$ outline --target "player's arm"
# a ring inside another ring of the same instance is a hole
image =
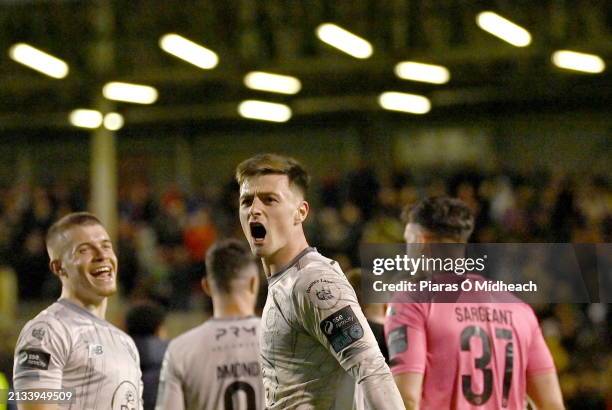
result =
[[[360,362],[347,369],[356,381],[356,388],[360,389],[364,400],[365,408],[370,409],[399,409],[403,408],[403,403],[397,387],[380,351],[376,344],[369,351],[359,357]],[[376,356],[378,355],[382,356],[382,361]]]
[[[562,410],[565,408],[563,402],[561,391],[556,373],[557,372],[550,372],[528,376],[527,379],[527,393],[534,403],[538,410]]]
[[[164,410],[171,409],[184,410],[185,406],[185,402],[180,375],[177,367],[177,363],[174,357],[172,342],[165,353],[161,371],[155,410]]]
[[[397,409],[403,407],[399,393],[369,325],[358,304],[354,291],[345,278],[335,273],[304,272],[296,283],[293,293],[296,312],[301,325],[323,345],[349,374],[356,380],[357,386],[360,389],[367,408],[384,409]]]
[[[405,372],[394,376],[395,383],[398,387],[406,409],[409,410],[415,410],[419,409],[420,401],[422,393],[422,386],[424,377],[423,373],[411,372]]]
[[[390,358],[390,367],[404,403],[406,409],[418,409],[421,401],[426,358],[426,334],[424,330],[425,322],[422,305],[414,303],[406,304],[399,304],[395,303],[390,305],[385,318],[385,336]]]
[[[139,406],[138,410],[144,410],[144,401],[143,397],[144,389],[143,376],[141,368],[140,355],[139,351],[133,339],[128,336],[130,342],[132,346],[132,351],[134,352],[136,359],[136,367],[138,375],[138,380],[139,380],[137,392],[139,400]]]
[[[54,318],[49,317],[42,320],[28,323],[22,330],[15,349],[13,385],[16,391],[57,390],[62,389],[63,369],[67,360],[70,348],[70,336],[64,326]],[[57,404],[53,403],[18,401],[18,409],[29,410],[33,409],[54,410],[59,408]]]
[[[538,410],[551,410],[564,409],[563,399],[552,356],[547,346],[536,318],[535,314],[531,313],[531,319],[532,341],[529,347],[527,362],[526,382],[527,386],[527,394],[532,399]]]

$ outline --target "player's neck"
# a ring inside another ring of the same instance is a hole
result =
[[[65,288],[62,291],[61,298],[67,300],[88,311],[100,319],[105,320],[105,316],[107,307],[107,298],[103,298],[98,302],[96,303],[82,300],[74,294]]]
[[[298,240],[288,241],[287,245],[268,257],[263,257],[262,262],[265,274],[269,277],[277,273],[282,269],[283,269],[305,249],[309,246],[303,233],[296,239]]]
[[[239,294],[232,294],[221,297],[212,297],[213,307],[213,317],[217,319],[240,318],[254,316],[254,303],[249,295],[245,295],[241,293]]]

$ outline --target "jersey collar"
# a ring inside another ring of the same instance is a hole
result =
[[[67,299],[61,298],[57,300],[57,304],[58,303],[71,310],[101,324],[108,325],[110,323],[98,317],[82,307]]]
[[[307,247],[302,251],[291,261],[280,270],[273,275],[267,278],[269,286],[270,286],[277,282],[280,278],[283,275],[294,266],[299,263],[300,259],[304,257],[307,254],[311,252],[317,252],[316,247]]]

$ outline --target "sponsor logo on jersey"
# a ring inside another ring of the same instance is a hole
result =
[[[28,358],[28,354],[26,351],[22,351],[19,355],[18,359],[18,363],[19,365],[23,365],[27,360]]]
[[[331,335],[334,329],[334,325],[333,322],[329,321],[325,321],[324,330],[324,331],[327,335]]]
[[[317,307],[321,309],[331,309],[335,307],[341,298],[342,292],[336,281],[324,278],[320,278],[311,282],[307,287],[306,291],[312,303]]]
[[[128,381],[123,381],[115,390],[112,397],[111,406],[111,410],[136,410],[140,408],[139,401],[139,397],[135,385]]]
[[[42,341],[45,335],[45,329],[41,328],[34,328],[31,333],[34,338],[40,341]]]
[[[349,334],[352,338],[356,340],[361,338],[363,335],[363,330],[361,326],[362,325],[356,324],[349,329]]]
[[[405,326],[401,326],[389,332],[387,342],[388,346],[389,356],[392,358],[398,354],[406,351],[408,346],[407,327]]]
[[[89,344],[88,347],[88,357],[91,358],[103,355],[104,351],[103,346],[99,344]]]
[[[333,299],[333,296],[331,290],[328,289],[330,288],[324,288],[322,289],[317,291],[316,294],[317,298],[322,301],[329,300]]]
[[[50,362],[50,354],[41,350],[33,349],[26,349],[19,352],[18,357],[18,364],[21,369],[28,369],[47,370]]]
[[[363,328],[361,324],[350,306],[346,306],[327,317],[320,323],[320,329],[326,336],[334,351],[337,353],[344,349],[363,337],[364,333]]]
[[[239,338],[246,335],[250,334],[255,337],[256,333],[256,327],[254,326],[249,327],[241,326],[228,326],[226,327],[218,328],[216,331],[215,340],[222,338],[227,335],[233,336],[235,338]]]

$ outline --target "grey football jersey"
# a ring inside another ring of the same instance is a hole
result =
[[[166,353],[162,367],[156,409],[161,410],[259,410],[264,408],[263,388],[259,358],[260,352],[258,340],[261,318],[255,317],[235,319],[211,319],[171,341]]]
[[[18,390],[31,389],[73,389],[75,396],[71,402],[62,404],[61,408],[91,410],[102,409],[125,410],[142,409],[142,396],[141,373],[138,353],[133,341],[128,335],[108,322],[99,318],[81,307],[65,299],[60,299],[39,314],[25,325],[20,334],[15,351],[14,364],[14,388]]]
[[[372,332],[360,308],[354,291],[336,262],[322,256],[313,248],[307,248],[284,269],[268,279],[269,291],[262,318],[262,335],[260,339],[262,354],[262,367],[267,409],[341,409],[348,405],[339,394],[340,382],[347,371],[357,382],[357,389],[363,389],[366,408],[387,409],[403,408],[402,400]]]

